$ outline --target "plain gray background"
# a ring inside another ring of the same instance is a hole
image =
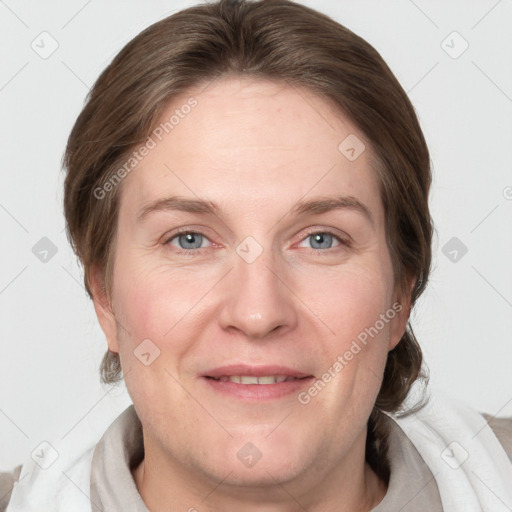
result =
[[[123,45],[151,23],[196,2],[182,1],[71,0],[43,2],[0,0],[0,131],[0,234],[0,469],[8,469],[23,461],[42,440],[71,440],[84,445],[97,441],[109,424],[131,402],[123,384],[116,389],[99,384],[98,366],[107,346],[82,284],[82,274],[63,232],[61,160],[67,137],[93,81]],[[429,287],[412,316],[412,323],[422,345],[431,374],[431,385],[492,415],[512,415],[512,169],[512,0],[451,1],[349,1],[321,0],[302,2],[330,15],[370,42],[387,61],[415,105],[430,148],[434,174],[431,208],[437,231],[434,243],[433,270]],[[58,251],[44,263],[32,252],[43,237],[48,238]]]

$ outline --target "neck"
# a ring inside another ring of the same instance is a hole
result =
[[[273,482],[263,485],[239,485],[234,481],[230,481],[229,474],[223,479],[215,480],[207,476],[200,476],[197,471],[190,470],[177,462],[161,456],[158,451],[153,450],[153,443],[145,441],[145,458],[132,472],[137,487],[148,509],[154,512],[168,511],[171,503],[174,509],[195,512],[215,512],[219,510],[244,510],[244,512],[296,512],[306,510],[310,512],[367,512],[380,503],[386,493],[386,485],[378,477],[364,460],[365,431],[362,439],[352,447],[355,453],[348,452],[343,460],[331,467],[321,462],[315,467],[291,480],[282,482],[272,476]],[[351,459],[354,454],[359,455],[359,463],[355,465]]]

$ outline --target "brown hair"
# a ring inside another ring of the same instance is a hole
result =
[[[327,16],[305,6],[286,0],[236,1],[222,0],[215,3],[198,5],[181,11],[150,26],[127,44],[102,73],[89,93],[86,103],[70,134],[64,158],[66,170],[64,205],[68,237],[83,266],[86,290],[91,297],[90,278],[93,267],[97,266],[103,278],[103,292],[110,298],[113,255],[121,184],[99,200],[94,191],[105,186],[136,146],[145,141],[171,98],[209,80],[233,73],[274,80],[311,90],[330,102],[352,119],[367,139],[376,161],[375,169],[380,181],[381,195],[386,215],[386,234],[394,268],[395,284],[405,297],[410,293],[412,306],[425,288],[430,270],[432,226],[428,205],[428,196],[431,180],[429,153],[414,108],[397,80],[379,54],[370,44]],[[369,422],[369,440],[384,439],[380,411],[394,412],[400,409],[413,383],[422,375],[422,352],[409,324],[400,342],[388,355],[382,386]],[[104,383],[114,383],[122,378],[118,354],[107,351],[101,365],[101,377]],[[367,458],[381,475],[386,477],[386,471],[378,457],[377,443],[368,443]],[[410,276],[416,281],[411,293],[407,281]]]

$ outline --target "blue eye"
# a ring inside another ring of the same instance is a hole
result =
[[[203,245],[203,241],[211,243],[208,238],[199,232],[191,231],[182,231],[173,235],[165,241],[164,245],[170,245],[174,247],[173,251],[178,254],[192,256],[203,252],[203,249],[207,249],[208,245]],[[307,247],[303,244],[309,240],[309,248],[315,250],[316,253],[327,252],[340,246],[344,245],[350,247],[350,240],[345,240],[334,234],[327,231],[316,231],[308,234],[299,245],[299,247]]]
[[[172,245],[177,246],[171,242],[177,240],[180,248],[186,250],[200,249],[204,240],[208,239],[201,234],[196,232],[192,232],[188,231],[190,232],[185,232],[175,235],[166,242]]]
[[[326,233],[316,233],[308,237],[311,241],[313,248],[326,249],[331,248],[334,238],[332,234]],[[316,243],[319,245],[315,248]]]
[[[333,248],[333,241],[336,241],[337,243],[334,247],[338,246],[344,243],[339,237],[333,234],[328,232],[318,231],[319,232],[310,233],[303,241],[310,240],[311,248],[316,249],[327,250]]]

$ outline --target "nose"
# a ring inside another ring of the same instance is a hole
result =
[[[234,267],[228,275],[225,284],[225,299],[221,308],[219,321],[223,329],[229,331],[238,331],[244,334],[247,339],[260,340],[270,337],[278,332],[282,334],[292,329],[296,326],[298,318],[297,311],[297,298],[289,284],[290,279],[287,275],[283,265],[276,266],[274,259],[264,251],[255,261],[249,263],[236,254],[234,260]]]

